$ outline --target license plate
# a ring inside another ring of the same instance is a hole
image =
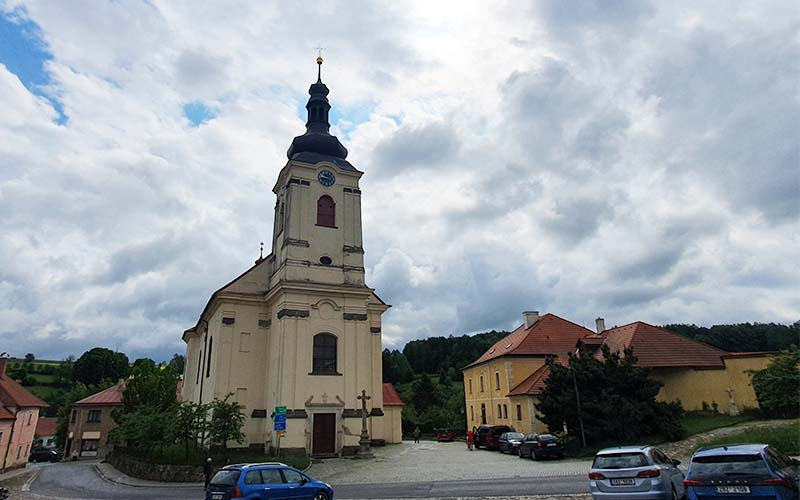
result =
[[[715,488],[718,493],[729,494],[749,494],[750,490],[749,486],[719,486]]]
[[[558,445],[555,443],[550,443],[546,445],[548,446],[546,447],[554,447]]]
[[[211,496],[212,500],[220,500],[223,498],[224,494],[222,493],[212,493]]]
[[[610,480],[610,484],[615,486],[630,485],[635,485],[635,479],[629,478],[625,478],[623,479],[612,479]]]

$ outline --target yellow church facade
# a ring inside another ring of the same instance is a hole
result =
[[[714,408],[721,413],[737,413],[745,409],[758,407],[758,403],[750,381],[752,372],[766,368],[775,353],[730,353],[642,322],[606,329],[602,319],[598,318],[595,332],[552,314],[541,316],[536,312],[525,312],[524,323],[463,370],[468,429],[484,424],[512,426],[521,433],[542,433],[548,430],[539,419],[535,406],[549,374],[545,361],[548,356],[555,356],[557,361],[564,363],[568,355],[579,349],[599,357],[601,346],[606,345],[613,351],[622,351],[632,347],[638,365],[651,369],[651,377],[663,384],[657,399],[664,402],[680,401],[684,409],[690,411]]]
[[[360,172],[346,160],[347,152],[335,136],[329,135],[327,87],[318,79],[309,90],[307,133],[295,138],[287,153],[288,159],[272,190],[276,197],[271,253],[212,295],[196,324],[182,335],[187,347],[182,399],[204,403],[230,395],[245,408],[245,442],[230,446],[248,446],[321,456],[334,456],[356,452],[362,427],[360,396],[364,390],[368,399],[368,431],[373,442],[399,442],[401,402],[394,391],[382,384],[382,314],[389,308],[364,281],[364,251],[362,245]],[[285,432],[275,430],[275,408],[286,407]],[[392,399],[384,404],[384,393]]]

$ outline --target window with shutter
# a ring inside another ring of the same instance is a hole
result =
[[[323,195],[318,199],[317,216],[317,225],[325,227],[335,227],[335,202],[329,195]]]

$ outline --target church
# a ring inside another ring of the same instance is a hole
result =
[[[185,401],[204,403],[230,395],[245,408],[244,443],[229,446],[249,446],[275,452],[330,456],[350,454],[357,451],[361,427],[362,390],[368,397],[368,428],[372,443],[400,443],[402,404],[391,384],[382,384],[382,358],[381,315],[390,307],[366,284],[362,241],[360,172],[347,159],[347,149],[330,133],[328,87],[321,81],[321,56],[318,60],[318,80],[309,87],[306,133],[294,138],[287,152],[288,159],[272,189],[276,196],[271,253],[258,259],[252,267],[212,294],[195,325],[184,332],[183,339],[188,349],[181,397]],[[286,432],[274,430],[275,410],[286,407]]]

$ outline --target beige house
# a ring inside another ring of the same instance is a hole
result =
[[[8,358],[3,352],[0,356],[0,472],[10,469],[24,467],[27,462],[34,440],[40,409],[48,406],[46,403],[29,392],[6,374]]]
[[[109,434],[117,425],[112,416],[112,412],[122,406],[125,383],[121,382],[113,386],[76,402],[72,405],[68,430],[68,437],[64,453],[65,459],[72,459],[105,457],[110,451],[112,447],[108,440]]]
[[[307,133],[295,138],[287,153],[288,159],[272,189],[276,196],[271,253],[212,295],[195,325],[182,334],[187,347],[182,400],[204,403],[230,394],[246,408],[245,446],[279,448],[285,452],[328,456],[356,451],[361,427],[359,394],[364,390],[368,396],[370,438],[392,443],[400,440],[400,406],[383,404],[381,314],[389,308],[364,282],[364,251],[362,243],[360,171],[345,159],[348,152],[335,136],[329,135],[327,88],[320,78],[309,89]],[[273,414],[276,407],[287,407],[285,436],[274,430]]]

